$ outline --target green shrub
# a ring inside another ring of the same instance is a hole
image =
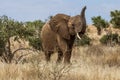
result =
[[[119,37],[119,36],[116,32],[115,34],[105,35],[100,39],[100,41],[101,43],[106,45],[109,44],[111,45],[113,43],[119,43],[119,39],[118,41]]]
[[[92,17],[92,20],[93,24],[97,29],[98,36],[99,35],[101,35],[101,32],[103,28],[105,28],[109,27],[109,23],[106,21],[100,16],[95,16],[97,17]]]
[[[111,14],[111,20],[110,21],[112,25],[113,23],[113,27],[116,28],[120,28],[120,10],[114,10],[116,11],[111,11],[110,16]]]
[[[41,50],[41,42],[40,38],[33,38],[33,37],[29,39],[29,45],[33,47],[33,48],[37,50]]]
[[[0,40],[0,56],[2,56],[4,51],[5,43],[1,38]]]
[[[77,40],[76,38],[75,44],[77,44],[79,46],[91,45],[90,44],[91,39],[86,35],[82,35],[84,36],[80,39],[82,40]]]
[[[14,41],[18,41],[19,43],[19,39],[23,39],[27,41],[30,41],[30,45],[34,48],[38,50],[40,49],[41,41],[38,41],[41,39],[38,39],[39,34],[44,23],[45,22],[40,21],[42,20],[37,20],[32,22],[28,21],[30,22],[23,22],[25,23],[16,21],[15,20],[10,18],[5,15],[1,16],[0,17],[0,57],[2,62],[10,63],[13,62],[15,54],[18,51],[23,50],[24,47],[21,48],[23,49],[19,48],[13,51],[12,47],[11,47],[13,43],[12,44],[11,38],[14,38]]]

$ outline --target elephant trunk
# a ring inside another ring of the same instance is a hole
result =
[[[82,23],[81,27],[82,26],[81,32],[79,32],[79,35],[82,37],[84,34],[86,30],[86,22],[85,13],[86,7],[87,6],[83,7],[80,15]]]
[[[85,15],[86,6],[82,8],[81,12],[80,16],[81,14],[81,18],[82,16],[84,19]]]

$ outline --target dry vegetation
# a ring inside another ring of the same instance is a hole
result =
[[[97,28],[92,25],[89,25],[89,26],[86,31],[88,32],[86,33],[92,40],[92,44],[96,45],[101,43],[99,41],[99,40],[101,37],[109,32],[114,33],[112,34],[117,33],[120,35],[120,29],[114,28],[113,28],[111,24],[110,27],[106,28],[102,30],[102,34],[100,35],[97,34]]]
[[[35,53],[31,52],[32,55],[27,56],[29,57],[24,58],[22,62],[18,64],[10,64],[0,63],[0,80],[120,80],[120,46],[111,47],[103,46],[99,44],[96,44],[94,45],[82,47],[74,47],[72,54],[71,64],[70,65],[58,64],[55,63],[57,54],[53,54],[51,62],[47,64],[44,59],[43,51],[38,53],[36,51]],[[97,36],[96,30],[92,28],[89,29],[87,34],[93,38],[91,39],[95,40],[92,42],[98,42],[97,39],[101,36]],[[29,51],[25,53],[30,53]],[[20,52],[23,53],[24,51]],[[92,29],[93,31],[90,30]],[[90,34],[91,32],[91,35]]]

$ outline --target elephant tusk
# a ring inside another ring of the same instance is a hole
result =
[[[77,38],[80,39],[81,39],[81,38],[77,32]]]

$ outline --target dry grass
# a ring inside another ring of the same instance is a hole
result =
[[[95,45],[96,45],[100,44],[99,40],[101,37],[109,32],[114,33],[112,34],[117,33],[120,35],[120,29],[113,28],[111,24],[110,27],[107,28],[102,30],[102,31],[101,35],[98,35],[97,32],[97,28],[96,27],[92,25],[88,25],[87,30],[86,28],[86,33],[92,40],[92,42],[91,43]]]
[[[71,65],[67,65],[61,64],[57,65],[55,62],[57,57],[57,54],[54,54],[50,63],[46,64],[43,53],[41,51],[39,54],[35,52],[34,53],[29,51],[23,51],[19,52],[22,54],[26,53],[30,53],[32,54],[26,57],[18,64],[10,64],[0,63],[0,80],[120,80],[120,46],[110,47],[103,46],[99,44],[99,41],[98,41],[101,36],[99,36],[98,37],[96,28],[93,26],[91,26],[87,28],[87,33],[90,38],[92,38],[93,44],[95,45],[91,46],[81,47],[76,47],[73,49],[71,61]],[[22,45],[20,45],[16,42],[12,45],[13,49],[15,49],[24,46],[24,47],[29,47],[27,43],[22,43]],[[102,35],[106,34],[105,33],[104,30]],[[116,32],[116,30],[112,30],[114,31],[112,32]],[[119,33],[120,31],[117,30]],[[25,44],[27,45],[25,46],[24,44]]]
[[[73,51],[73,53],[71,61],[72,64],[71,65],[67,65],[61,64],[58,65],[55,63],[56,55],[57,54],[53,55],[52,60],[50,63],[46,64],[45,60],[44,62],[44,57],[42,53],[40,54],[35,54],[28,58],[26,58],[26,60],[24,64],[10,64],[0,63],[0,80],[119,80],[120,78],[120,47],[116,46],[117,47],[108,47],[97,45],[95,46],[79,47],[75,47]]]

